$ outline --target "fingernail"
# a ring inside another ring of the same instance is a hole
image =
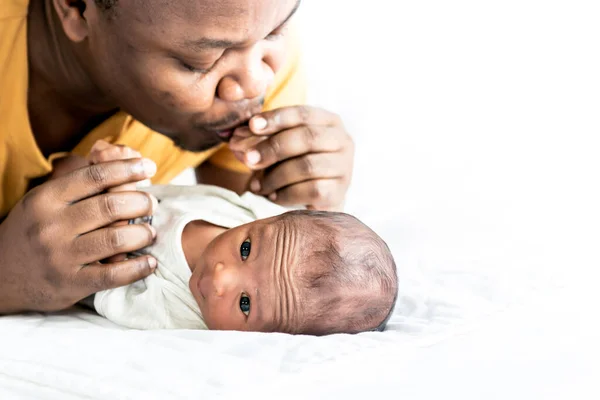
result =
[[[253,130],[258,131],[265,129],[267,125],[267,121],[265,118],[261,117],[254,117],[252,121],[252,126]]]
[[[155,239],[156,239],[157,235],[157,231],[156,230],[152,225],[148,225],[149,228],[152,234],[152,238]]]
[[[148,264],[151,270],[154,270],[156,268],[157,264],[156,258],[150,257],[148,259]]]
[[[255,150],[251,150],[246,153],[246,159],[249,164],[254,165],[259,163],[261,158],[260,154],[259,152]]]
[[[154,176],[155,175],[157,171],[157,167],[155,163],[151,160],[146,158],[142,159],[142,163],[144,171],[149,178]]]
[[[261,185],[258,179],[253,179],[250,184],[250,187],[251,191],[256,192],[260,191]]]
[[[150,196],[152,203],[152,214],[153,214],[157,211],[159,203],[156,197],[152,195],[150,195]]]
[[[271,201],[275,201],[277,197],[277,195],[274,191],[274,193],[271,193],[268,197]]]

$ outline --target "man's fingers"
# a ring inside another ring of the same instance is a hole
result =
[[[230,140],[228,144],[230,149],[234,152],[244,152],[249,149],[255,147],[259,143],[268,139],[270,136],[261,136],[255,135],[251,133],[248,127],[242,127],[236,129],[234,134]]]
[[[335,114],[319,108],[307,106],[290,106],[260,113],[252,117],[249,122],[250,129],[254,134],[261,135],[269,135],[283,130],[302,125],[329,126],[341,125],[341,118]]]
[[[109,259],[103,260],[104,265],[105,264],[108,263],[112,263],[119,262],[123,261],[127,259],[127,254],[123,253],[124,254],[120,254],[107,258]]]
[[[250,137],[255,136],[250,130],[251,129],[247,126],[240,126],[234,130],[233,134],[230,140],[230,143],[233,142],[245,139]]]
[[[66,219],[72,226],[72,231],[79,235],[87,233],[108,225],[114,222],[127,220],[152,215],[156,209],[158,203],[155,197],[147,193],[139,191],[127,192],[108,193],[101,195],[95,196],[72,205],[66,211]]]
[[[268,198],[273,201],[279,204],[289,206],[310,205],[312,209],[324,210],[331,209],[342,203],[343,199],[343,191],[340,191],[338,187],[341,183],[339,179],[318,179],[316,180],[311,180],[291,185],[271,194]]]
[[[141,158],[141,154],[137,151],[127,146],[116,144],[111,144],[102,140],[98,140],[94,145],[88,156],[88,160],[93,164],[103,163],[111,161]],[[108,189],[108,192],[131,191],[135,191],[137,187],[135,183],[129,183]]]
[[[110,257],[104,260],[100,261],[105,264],[110,263],[114,263],[126,260],[127,259],[127,255],[126,253],[122,253]],[[129,221],[119,221],[109,225],[113,227],[129,225]]]
[[[88,291],[87,295],[95,293],[104,290],[111,289],[130,284],[146,277],[152,273],[156,267],[156,259],[150,256],[144,256],[119,262],[108,264],[101,264],[97,263],[83,267],[79,270],[77,279],[79,285]]]
[[[346,137],[340,133],[338,129],[326,127],[302,126],[282,131],[257,144],[255,148],[245,151],[245,164],[252,169],[263,169],[290,158],[301,156],[310,153],[337,152],[341,150],[347,141]]]
[[[66,203],[72,203],[89,197],[99,193],[109,188],[150,178],[156,173],[156,164],[152,161],[148,159],[134,159],[130,160],[116,161],[93,165],[79,169],[73,172],[46,184],[51,187],[53,197],[61,200]]]
[[[73,255],[76,259],[77,264],[87,264],[108,258],[118,254],[132,252],[148,246],[153,242],[156,235],[154,228],[147,224],[133,224],[124,226],[102,228],[77,237],[74,242],[73,247]]]
[[[346,172],[339,171],[339,167],[343,165],[343,155],[336,153],[312,153],[307,155],[287,160],[276,166],[270,171],[266,173],[261,180],[254,178],[250,183],[251,190],[260,187],[258,194],[267,195],[284,187],[294,184],[313,179],[319,179],[342,178]]]
[[[109,194],[110,193],[123,192],[132,192],[137,190],[137,185],[134,183],[130,183],[132,184],[127,184],[108,189]]]

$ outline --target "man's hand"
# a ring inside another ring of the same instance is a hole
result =
[[[112,161],[133,159],[142,157],[139,152],[127,146],[111,144],[103,140],[98,140],[92,147],[87,158],[88,162],[93,165]],[[134,182],[107,189],[108,193],[135,191],[137,190],[137,184]],[[127,259],[127,253],[122,253],[110,257],[101,261],[104,263],[111,263],[123,261]],[[113,227],[128,225],[129,221],[119,221],[109,225]]]
[[[251,119],[248,127],[237,128],[230,142],[230,148],[238,158],[250,168],[263,173],[256,173],[250,184],[251,190],[283,205],[304,205],[309,208],[323,210],[341,210],[351,178],[353,164],[354,148],[353,141],[344,128],[340,118],[336,115],[321,109],[307,106],[293,106],[261,113]]]
[[[151,215],[155,206],[155,199],[143,192],[100,193],[109,188],[149,178],[156,172],[156,165],[150,160],[133,159],[84,167],[33,189],[16,205],[0,226],[0,314],[31,310],[50,311],[65,309],[91,294],[99,291],[132,283],[149,275],[156,266],[156,259],[147,256],[111,264],[100,264],[96,261],[121,253],[134,251],[151,244],[156,232],[148,225],[130,225],[118,227],[108,227],[112,222]]]
[[[92,147],[87,158],[91,164],[98,164],[113,161],[142,158],[141,154],[137,151],[127,146],[111,144],[103,140],[98,140]],[[107,191],[111,193],[114,192],[133,191],[137,190],[136,181],[108,189]]]

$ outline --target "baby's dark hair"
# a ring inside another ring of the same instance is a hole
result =
[[[367,331],[383,331],[392,314],[398,294],[398,283],[395,262],[388,246],[376,233],[355,217],[345,213],[304,210],[287,212],[282,217],[296,225],[299,231],[307,233],[301,261],[296,269],[300,284],[300,291],[303,305],[296,333],[316,335],[324,335],[338,333],[357,333]]]

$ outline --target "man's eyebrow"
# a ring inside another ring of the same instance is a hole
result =
[[[245,43],[241,42],[237,42],[223,39],[205,38],[199,38],[201,39],[188,40],[182,43],[182,47],[198,51],[209,49],[220,49],[236,47],[242,46]],[[289,21],[296,12],[301,4],[301,0],[297,0],[296,4],[288,16],[287,16],[282,23],[277,26],[274,30],[275,30],[284,25]]]

